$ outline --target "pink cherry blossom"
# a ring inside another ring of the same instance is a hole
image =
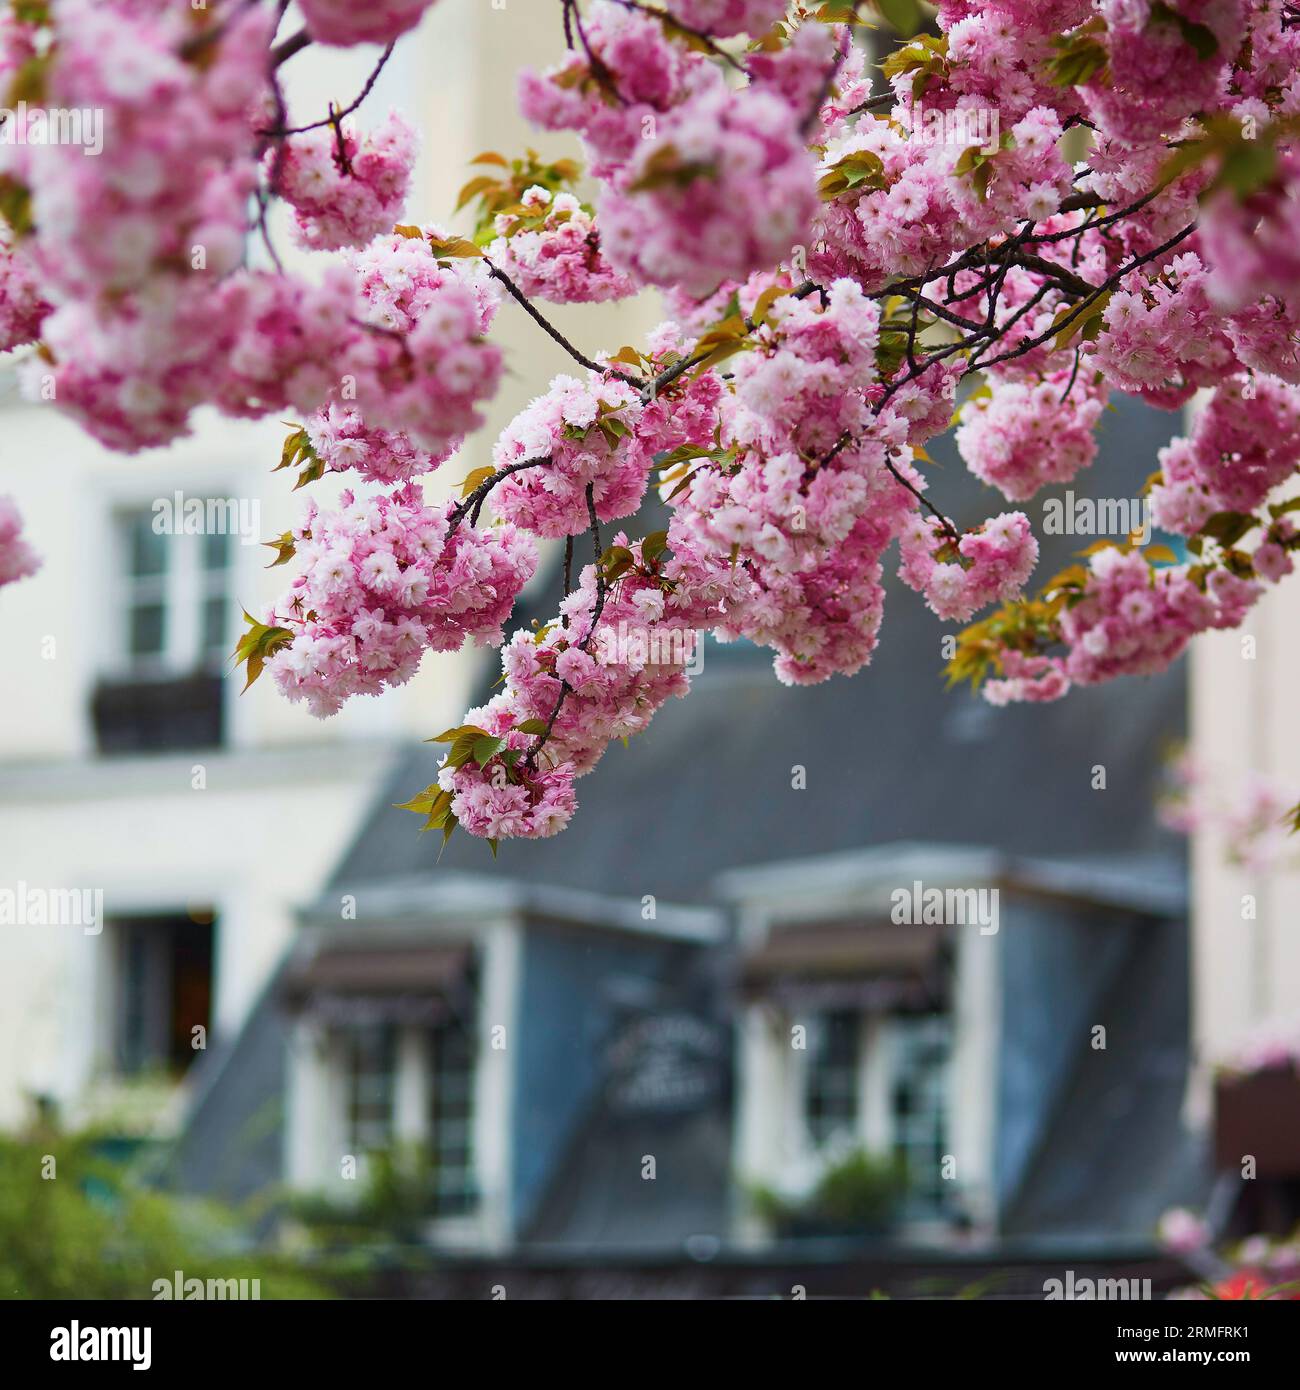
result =
[[[298,0],[309,33],[316,40],[327,45],[344,46],[365,43],[389,43],[414,27],[434,0],[380,0],[376,3],[357,3],[353,0]]]
[[[22,518],[12,497],[0,495],[0,587],[32,575],[40,568],[42,560],[22,534]]]
[[[409,186],[416,153],[415,132],[400,115],[393,111],[379,127],[361,137],[352,118],[342,120],[338,133],[330,126],[291,137],[280,149],[268,151],[263,164],[277,176],[280,193],[295,210],[295,239],[307,249],[325,250],[362,246],[400,221]]]

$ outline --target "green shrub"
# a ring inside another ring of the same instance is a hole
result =
[[[234,1212],[144,1187],[133,1180],[128,1167],[104,1156],[104,1145],[93,1135],[70,1135],[46,1129],[21,1138],[0,1135],[0,1297],[28,1299],[153,1299],[155,1280],[171,1281],[177,1270],[187,1279],[258,1279],[263,1299],[329,1297],[328,1289],[275,1255],[248,1249]]]

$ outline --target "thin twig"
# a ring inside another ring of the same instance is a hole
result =
[[[919,503],[939,521],[943,530],[955,547],[960,544],[961,536],[951,521],[941,512],[904,476],[897,469],[888,451],[884,459],[885,465],[895,480],[917,499]]]
[[[284,128],[282,117],[275,128],[262,129],[258,134],[269,139],[280,139],[332,125],[356,112],[373,89],[394,49],[394,44],[390,43],[384,50],[358,96],[349,106],[338,111],[332,111],[331,115],[322,120],[294,128]]]
[[[746,66],[719,44],[708,31],[692,27],[666,11],[644,3],[640,0],[615,0],[623,8],[641,13],[668,23],[671,28],[688,35],[702,43],[711,54],[722,59],[739,72],[747,76],[749,72]]]
[[[589,531],[593,541],[596,588],[596,600],[588,629],[577,649],[588,652],[605,605],[608,586],[602,568],[602,549],[599,524],[594,499],[594,483],[589,483],[585,491],[589,521]],[[523,760],[529,771],[534,769],[537,756],[550,738],[560,711],[572,688],[568,681],[561,678],[561,688],[543,732],[539,734]],[[566,592],[568,587],[568,561],[571,554],[572,535],[566,548]]]
[[[610,374],[637,388],[644,388],[646,384],[642,379],[617,370],[611,367],[604,367],[585,355],[542,315],[507,274],[485,256],[484,263],[493,277],[503,284],[512,297],[541,328],[576,361],[590,371],[600,374]]]

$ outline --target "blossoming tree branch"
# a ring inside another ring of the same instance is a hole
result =
[[[573,133],[573,159],[484,154],[460,201],[477,218],[473,239],[405,219],[416,133],[399,113],[365,129],[352,114],[368,90],[321,113],[288,110],[280,75],[323,45],[385,44],[380,66],[429,1],[300,0],[301,30],[273,3],[142,0],[13,0],[0,31],[7,106],[103,108],[103,156],[41,141],[0,141],[0,348],[24,348],[25,387],[122,452],[167,445],[204,404],[236,417],[297,415],[279,465],[306,487],[329,471],[356,475],[337,510],[312,504],[273,548],[295,574],[282,599],[250,624],[237,656],[319,717],[411,678],[426,651],[503,644],[500,692],[449,732],[438,779],[409,804],[432,827],[489,838],[551,836],[573,817],[576,780],[688,686],[689,641],[702,632],[771,648],[777,679],[804,685],[868,665],[882,625],[884,563],[896,541],[899,575],[941,619],[963,624],[949,672],[994,702],[1055,700],[1080,686],[1165,669],[1200,631],[1236,627],[1300,549],[1287,487],[1300,463],[1300,6],[1269,0],[940,0],[936,32],[921,32],[911,1],[554,0],[555,62],[518,75],[518,102],[536,128]],[[1095,426],[1114,392],[1175,412],[1202,392],[1190,430],[1154,457],[1146,490],[1157,526],[1186,539],[1184,560],[1162,546],[1106,543],[1031,590],[1038,543],[1019,509],[958,530],[928,477],[927,441],[950,428],[968,469],[1012,504],[1079,475],[1096,457]],[[502,382],[492,320],[507,299],[520,304],[575,364],[518,413],[453,501],[427,503],[419,479],[453,458]],[[618,300],[650,286],[664,293],[668,317],[642,344],[577,344],[549,323],[546,305]],[[515,600],[538,565],[538,540],[562,542],[566,597],[545,627],[506,634]],[[297,244],[319,254],[316,274],[283,270],[266,216],[276,199],[290,205]],[[0,502],[0,583],[36,565],[10,501]],[[667,501],[668,529],[642,535],[634,519],[652,487]],[[882,64],[869,62],[860,31],[902,29]],[[633,650],[610,637],[632,629],[648,637]]]

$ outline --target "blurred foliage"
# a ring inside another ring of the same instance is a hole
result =
[[[858,1147],[828,1166],[807,1196],[792,1199],[765,1185],[752,1186],[749,1194],[756,1214],[772,1228],[793,1232],[812,1229],[848,1234],[877,1232],[889,1226],[895,1217],[907,1188],[906,1167],[901,1156],[875,1154]]]
[[[93,1134],[70,1135],[45,1127],[22,1137],[0,1136],[0,1297],[30,1299],[153,1299],[155,1280],[172,1281],[177,1270],[187,1279],[258,1279],[263,1299],[329,1298],[331,1289],[277,1255],[251,1249],[233,1211],[145,1187],[135,1181],[128,1166],[107,1156],[109,1145]]]
[[[411,1144],[376,1149],[367,1154],[363,1184],[356,1200],[345,1200],[322,1194],[302,1195],[291,1199],[290,1212],[304,1227],[308,1235],[326,1246],[353,1246],[359,1241],[369,1240],[378,1245],[419,1239],[422,1229],[434,1215],[435,1166],[426,1145]]]

